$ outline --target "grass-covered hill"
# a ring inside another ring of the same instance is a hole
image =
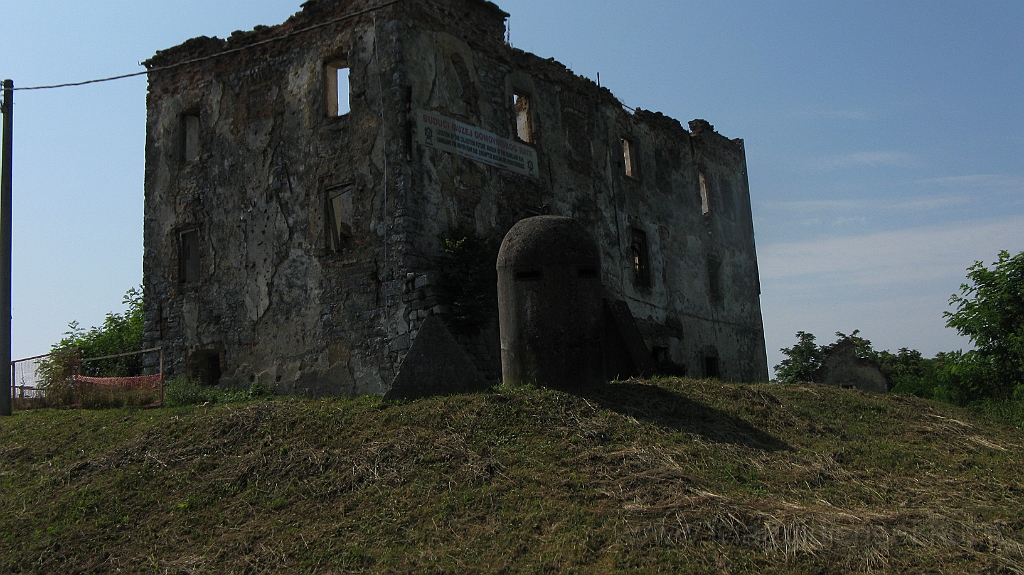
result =
[[[390,403],[374,398],[316,401],[288,399],[143,411],[46,411],[19,413],[0,422],[0,573],[611,573],[1024,573],[1024,433],[961,409],[907,397],[875,395],[820,386],[733,385],[693,380],[618,383],[581,396],[534,388],[501,388],[489,393]]]

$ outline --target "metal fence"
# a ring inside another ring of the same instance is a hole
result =
[[[79,349],[69,350],[11,361],[11,379],[12,407],[16,410],[48,408],[75,408],[79,409],[117,407],[158,407],[163,405],[164,397],[163,366],[163,348],[153,348],[136,352],[91,358],[83,358]],[[159,374],[106,377],[113,374],[96,373],[96,368],[89,369],[91,377],[82,375],[84,365],[111,365],[110,360],[118,360],[151,353],[160,353]]]
[[[44,362],[50,358],[50,354],[17,360],[11,362],[11,377],[12,407],[16,410],[30,409],[38,404],[45,403],[45,387],[41,387],[42,379],[39,369]]]

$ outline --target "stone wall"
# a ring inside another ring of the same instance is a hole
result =
[[[570,216],[583,222],[599,242],[607,297],[628,303],[650,348],[691,375],[703,375],[712,355],[724,380],[765,380],[767,372],[743,142],[719,136],[707,122],[691,123],[691,131],[661,114],[625,110],[609,91],[557,64],[504,44],[505,12],[482,0],[432,0],[401,2],[363,13],[376,2],[323,0],[309,3],[284,24],[232,35],[228,40],[197,38],[150,59],[146,158],[145,283],[147,344],[165,346],[168,373],[200,372],[197,362],[217,362],[224,385],[243,387],[257,381],[285,392],[318,395],[386,394],[426,316],[447,314],[446,293],[436,280],[441,264],[441,238],[455,229],[467,228],[496,242],[521,218],[542,213]],[[430,110],[508,138],[516,138],[515,93],[528,97],[540,177],[530,178],[415,144],[414,110]],[[494,379],[500,371],[496,314],[453,334],[486,378]],[[341,61],[350,69],[350,113],[328,117],[327,65]],[[351,193],[351,234],[336,246],[329,236],[328,201],[341,190]],[[632,245],[646,236],[649,282],[636,283]],[[183,237],[198,232],[198,278],[183,268]],[[625,175],[622,137],[632,141],[635,174]],[[189,118],[198,119],[197,150],[188,152]],[[708,210],[702,208],[701,173],[705,182]]]

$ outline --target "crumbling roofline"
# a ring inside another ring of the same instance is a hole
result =
[[[391,0],[376,6],[348,14],[322,22],[276,34],[264,39],[244,44],[238,47],[225,49],[228,45],[240,41],[232,39],[225,40],[218,38],[200,37],[191,39],[176,47],[160,51],[152,58],[142,63],[151,72],[156,72],[205,61],[240,52],[252,48],[270,44],[358,17],[404,2],[406,0]],[[243,38],[255,34],[265,34],[267,30],[277,31],[286,25],[272,27],[258,27],[254,32],[241,34]],[[205,53],[204,55],[174,62],[174,57],[181,52]]]
[[[718,133],[712,125],[702,119],[691,122],[689,131],[679,120],[661,113],[640,108],[633,109],[621,102],[608,87],[598,85],[594,80],[576,73],[554,58],[543,58],[535,54],[516,48],[512,48],[512,64],[518,69],[560,85],[564,85],[567,77],[575,88],[592,96],[597,102],[613,107],[619,107],[636,121],[646,124],[662,132],[672,134],[681,139],[688,139],[699,136],[719,138],[724,146],[730,144],[742,148],[742,140],[730,140]]]
[[[257,26],[251,32],[235,32],[227,39],[204,37],[192,38],[175,47],[159,51],[151,58],[142,64],[152,72],[203,61],[224,55],[236,53],[246,49],[265,45],[371,13],[405,2],[407,0],[389,0],[367,8],[325,21],[305,25],[312,19],[320,0],[311,0],[301,5],[303,10],[289,18],[285,23],[274,26]],[[510,15],[491,2],[484,0],[467,0],[488,9],[504,20],[508,19]],[[182,56],[185,61],[174,61]],[[233,44],[242,44],[235,47],[228,47]],[[415,2],[420,0],[408,0]]]

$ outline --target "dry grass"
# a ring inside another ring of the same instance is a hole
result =
[[[528,388],[500,388],[496,392],[390,404],[377,399],[315,401],[281,400],[234,405],[137,411],[23,413],[0,423],[0,520],[0,573],[519,573],[523,572],[810,573],[1024,573],[1024,488],[1021,432],[956,408],[915,399],[820,387],[746,386],[687,380],[618,383],[583,395]]]

